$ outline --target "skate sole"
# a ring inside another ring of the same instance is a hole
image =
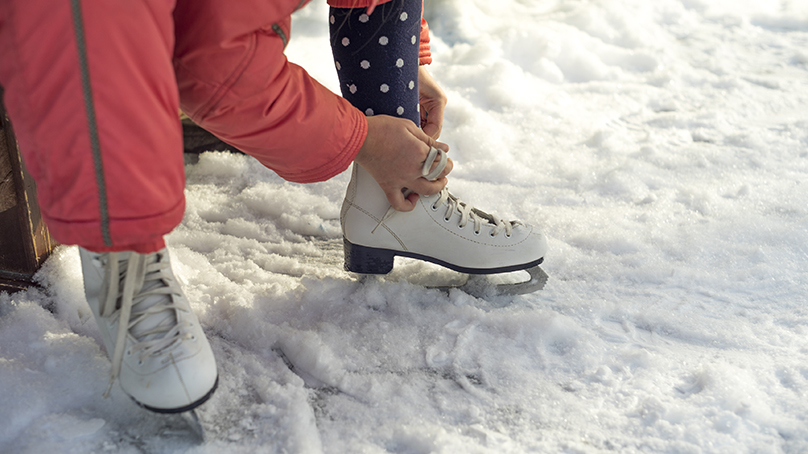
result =
[[[210,391],[198,400],[186,406],[174,408],[159,408],[150,406],[142,403],[130,396],[137,405],[152,412],[166,414],[171,414],[187,412],[193,410],[207,401],[213,395],[217,388],[219,377],[217,376],[213,386]]]
[[[389,274],[393,269],[394,260],[396,256],[416,259],[436,264],[461,273],[472,274],[494,274],[525,270],[540,265],[543,261],[543,257],[530,262],[502,267],[488,268],[469,268],[456,265],[425,255],[404,251],[400,251],[356,245],[344,238],[345,271],[363,274]]]

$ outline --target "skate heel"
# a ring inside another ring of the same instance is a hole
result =
[[[392,271],[393,267],[395,255],[393,251],[362,246],[353,244],[344,238],[344,254],[345,260],[344,264],[345,270],[356,273],[367,274],[386,274]]]

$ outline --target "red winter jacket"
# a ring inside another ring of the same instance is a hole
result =
[[[181,221],[185,209],[181,127],[177,118],[180,108],[201,125],[251,155],[289,181],[306,182],[325,180],[348,168],[367,135],[367,120],[356,108],[312,79],[302,68],[288,62],[282,52],[289,35],[290,14],[306,2],[299,0],[146,0],[136,1],[78,0],[54,2],[50,0],[5,0],[0,11],[0,83],[5,89],[4,97],[26,164],[37,182],[42,213],[54,237],[64,244],[78,244],[93,251],[124,250],[151,252],[163,247],[163,237]],[[427,27],[423,22],[421,63],[429,61]],[[350,7],[367,7],[383,2],[350,0]],[[345,7],[345,2],[332,0],[332,4]]]

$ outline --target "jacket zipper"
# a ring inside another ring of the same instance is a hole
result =
[[[288,43],[288,37],[279,24],[275,23],[276,24],[272,24],[272,30],[282,39],[284,50]]]
[[[282,39],[284,50],[288,43],[288,37],[279,24],[275,23],[276,24],[272,24],[272,30]],[[298,4],[293,11],[297,11],[303,7],[307,0],[300,0]]]

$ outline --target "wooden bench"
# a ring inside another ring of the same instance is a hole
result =
[[[22,162],[15,136],[12,127],[4,108],[0,105],[0,291],[14,292],[34,284],[33,276],[57,244],[52,239],[42,219],[36,196],[36,185]],[[0,89],[0,100],[3,93]]]

